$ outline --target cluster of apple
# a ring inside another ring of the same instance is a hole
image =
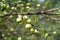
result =
[[[26,21],[27,23],[25,26],[25,28],[29,30],[31,34],[32,33],[38,33],[40,32],[36,29],[34,29],[32,25],[30,24],[32,24],[32,20],[30,18],[29,19],[27,15],[21,16],[22,15],[18,16],[17,21],[16,19],[17,22],[22,21],[22,16],[24,20],[28,20]],[[50,34],[47,33],[46,32],[44,36],[46,37]],[[54,34],[56,34],[55,30],[53,33]]]
[[[39,31],[38,30],[33,28],[32,25],[32,20],[30,18],[29,19],[27,15],[21,16],[23,15],[18,15],[18,19],[17,17],[16,21],[19,22],[23,20],[26,20],[27,24],[25,26],[26,29],[30,30],[31,33],[39,33]]]
[[[45,36],[45,38],[49,36],[49,33],[45,33],[44,38]],[[57,34],[56,30],[55,32],[54,30],[51,35],[53,35]]]
[[[35,9],[35,5],[38,10],[40,6],[40,4],[32,5],[34,4],[28,3],[25,4],[21,3],[23,4],[18,4],[18,3],[23,1],[18,1],[17,5],[16,6],[16,7],[12,4],[11,8],[9,4],[5,4],[5,0],[2,0],[2,2],[0,2],[0,5],[2,9],[4,9],[4,13],[7,13],[5,11],[10,11],[11,10],[15,11],[20,10],[20,11],[27,10],[25,11],[29,12],[33,10],[35,10]],[[32,7],[33,5],[34,7],[34,8]],[[24,5],[25,5],[25,6],[24,7]]]

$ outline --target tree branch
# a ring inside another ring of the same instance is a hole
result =
[[[45,10],[47,11],[35,12],[29,12],[31,13],[25,12],[24,14],[18,13],[11,13],[3,15],[0,15],[1,19],[2,18],[6,16],[15,15],[43,15],[41,14],[49,15],[60,15],[58,14],[48,13],[50,12],[57,11],[55,10],[60,10],[60,8],[54,8],[56,9]]]

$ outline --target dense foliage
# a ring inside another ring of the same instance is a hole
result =
[[[59,8],[60,6],[60,2],[59,4],[60,0],[0,0],[0,40],[60,40],[60,31],[59,33],[60,29],[60,10],[56,10],[55,8]],[[33,13],[42,12],[42,11],[46,11],[47,14],[39,14],[35,15],[37,14],[32,15]],[[27,13],[31,13],[31,15],[23,15],[26,14]],[[49,14],[58,14],[56,15],[47,15]],[[48,12],[47,10],[52,10]],[[22,15],[20,15],[21,13]],[[53,10],[55,11],[52,11]]]

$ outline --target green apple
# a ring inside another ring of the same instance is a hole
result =
[[[38,7],[40,7],[40,4],[35,5]]]
[[[14,28],[10,28],[10,31],[13,32],[14,30]]]
[[[10,8],[13,10],[15,7]]]
[[[7,14],[7,12],[5,11],[2,13]]]
[[[56,31],[53,31],[53,34],[56,34]]]
[[[36,29],[35,28],[34,33],[37,33],[40,32]]]
[[[30,3],[25,4],[28,5],[30,5]]]
[[[23,38],[19,37],[18,36],[18,40],[21,40]]]
[[[6,0],[1,0],[4,2]]]
[[[31,7],[27,6],[25,7],[28,9]]]
[[[15,7],[10,8],[13,10],[17,10],[17,8]]]
[[[27,23],[31,23],[32,22],[30,18],[29,20],[28,18]]]
[[[28,19],[28,17],[29,16],[25,15],[24,14],[23,19]]]
[[[12,18],[14,16],[11,15],[8,17]]]
[[[9,5],[7,5],[6,8],[9,8]]]
[[[34,29],[32,28],[31,27],[30,32],[34,32]]]
[[[19,18],[22,18],[22,15],[18,15]]]
[[[2,34],[2,37],[6,36],[4,35],[6,34]]]
[[[18,5],[17,3],[17,7],[20,7],[19,3]]]
[[[15,20],[18,22],[22,21],[22,17],[21,19],[20,17]]]
[[[45,37],[49,36],[48,35],[48,33],[45,33]]]
[[[28,29],[32,27],[32,25],[30,24],[26,24],[25,27],[26,28]]]

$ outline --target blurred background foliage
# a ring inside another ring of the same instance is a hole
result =
[[[46,14],[40,15],[13,15],[5,16],[3,15],[10,14],[14,14],[15,13],[19,14],[23,14],[27,12],[36,12],[50,10],[48,9],[60,8],[60,0],[0,0],[0,33],[0,40],[60,40],[60,31],[59,33],[60,29],[60,10],[55,11],[51,12],[48,12],[48,14],[51,13],[51,14],[55,13],[53,14],[59,14],[57,15],[44,15]],[[4,16],[5,17],[1,17],[2,16]]]

